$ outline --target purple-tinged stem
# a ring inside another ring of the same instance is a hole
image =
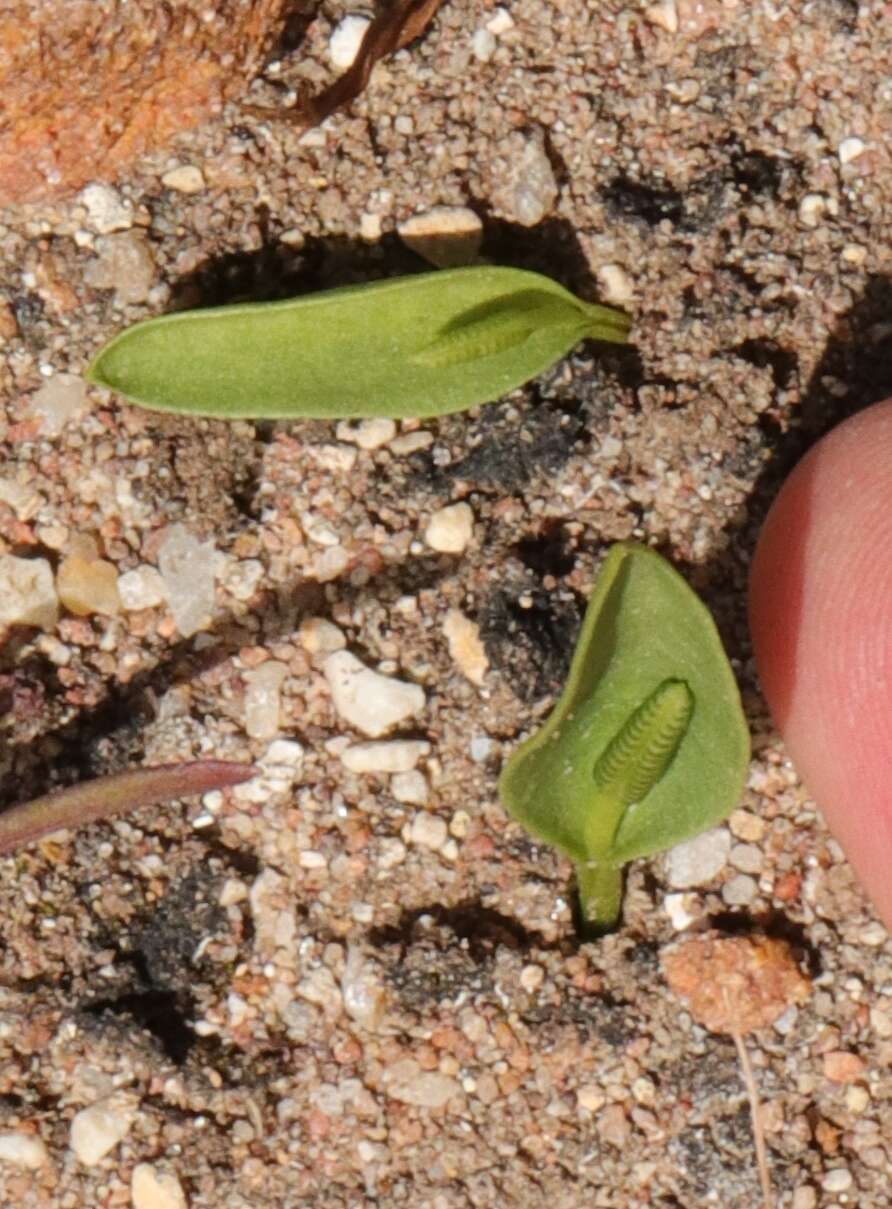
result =
[[[57,830],[72,828],[146,806],[240,784],[257,775],[258,769],[252,765],[219,760],[197,760],[189,762],[142,768],[95,779],[42,796],[29,802],[14,806],[0,814],[0,854],[6,853]]]

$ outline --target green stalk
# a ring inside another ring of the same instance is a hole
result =
[[[587,927],[597,934],[611,929],[619,919],[622,897],[622,866],[589,862],[576,864],[577,885],[583,921]]]

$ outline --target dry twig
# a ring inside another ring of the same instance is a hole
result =
[[[266,118],[274,117],[296,123],[303,129],[309,129],[319,125],[334,112],[347,105],[365,90],[376,62],[404,47],[423,33],[441,5],[442,0],[393,0],[384,5],[367,28],[356,58],[351,66],[317,96],[300,98],[291,110],[276,110],[255,106],[246,107],[249,113]]]

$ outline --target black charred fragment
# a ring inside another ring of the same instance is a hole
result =
[[[622,221],[629,221],[651,228],[667,220],[674,226],[680,223],[684,214],[684,202],[682,194],[677,190],[666,185],[634,180],[625,176],[617,176],[607,187],[603,195],[609,216]]]
[[[501,674],[517,697],[525,703],[531,703],[550,693],[559,693],[567,677],[581,621],[580,608],[574,596],[566,592],[549,593],[537,588],[519,589],[501,588],[494,590],[485,602],[479,620],[481,637],[492,667]]]

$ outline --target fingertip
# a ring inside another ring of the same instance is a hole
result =
[[[766,519],[753,560],[750,587],[750,622],[757,667],[765,696],[791,758],[888,925],[892,926],[892,533],[892,400],[866,410],[831,431],[804,457],[784,485]]]

